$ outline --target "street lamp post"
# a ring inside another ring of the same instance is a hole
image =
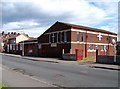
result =
[[[114,63],[116,63],[116,43],[114,46],[114,55],[115,53],[114,58]]]
[[[112,43],[114,46],[114,63],[116,63],[116,43],[115,39],[112,39]]]
[[[22,56],[24,56],[24,42],[23,40],[23,45],[22,52]]]

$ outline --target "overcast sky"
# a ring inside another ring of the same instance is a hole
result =
[[[41,34],[57,21],[60,21],[74,24],[92,27],[98,28],[106,30],[117,33],[118,31],[118,1],[120,0],[106,0],[106,3],[105,0],[89,0],[89,3],[88,0],[2,0],[2,3],[0,3],[0,9],[2,5],[2,14],[2,25],[0,26],[0,30],[1,29],[7,32],[10,31],[23,32],[28,34],[31,36],[37,37]]]

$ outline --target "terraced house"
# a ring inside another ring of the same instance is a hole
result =
[[[40,36],[38,38],[38,54],[39,56],[52,57],[62,57],[62,54],[76,54],[76,51],[78,51],[81,56],[82,54],[82,57],[90,57],[95,58],[96,54],[96,49],[98,49],[99,54],[104,55],[114,55],[114,47],[111,43],[112,39],[117,40],[117,34],[107,31],[99,29],[87,27],[85,26],[76,25],[67,23],[59,22],[57,22],[54,24],[48,29]]]

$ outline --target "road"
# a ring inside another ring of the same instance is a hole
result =
[[[2,64],[14,72],[17,72],[23,74],[21,75],[26,75],[31,78],[35,80],[40,81],[44,84],[44,83],[50,85],[60,87],[118,87],[118,71],[114,70],[97,69],[88,67],[84,65],[75,65],[67,64],[55,63],[49,62],[33,61],[25,59],[13,57],[7,56],[2,55]],[[15,87],[14,86],[16,82],[15,81],[13,85],[11,85],[9,83],[11,80],[13,83],[12,79],[10,80],[6,78],[8,76],[9,79],[9,74],[4,71],[2,71],[2,75],[3,81],[4,82],[13,87]],[[30,81],[27,82],[30,83]]]

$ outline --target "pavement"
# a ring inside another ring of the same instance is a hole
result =
[[[8,56],[22,58],[34,61],[38,61],[47,62],[57,63],[68,64],[81,65],[85,65],[89,67],[96,68],[106,69],[113,70],[118,70],[119,71],[120,70],[120,66],[119,65],[105,64],[96,63],[95,61],[88,61],[84,62],[76,61],[71,61],[61,60],[57,58],[48,58],[34,57],[30,57],[18,55],[12,54],[0,53],[0,54]]]
[[[24,75],[22,73],[14,71],[11,69],[7,67],[2,65],[1,69],[2,67],[2,75],[3,73],[2,78],[2,82],[6,84],[7,86],[12,87],[57,87],[53,85],[52,85],[40,80],[33,77],[32,76]]]

